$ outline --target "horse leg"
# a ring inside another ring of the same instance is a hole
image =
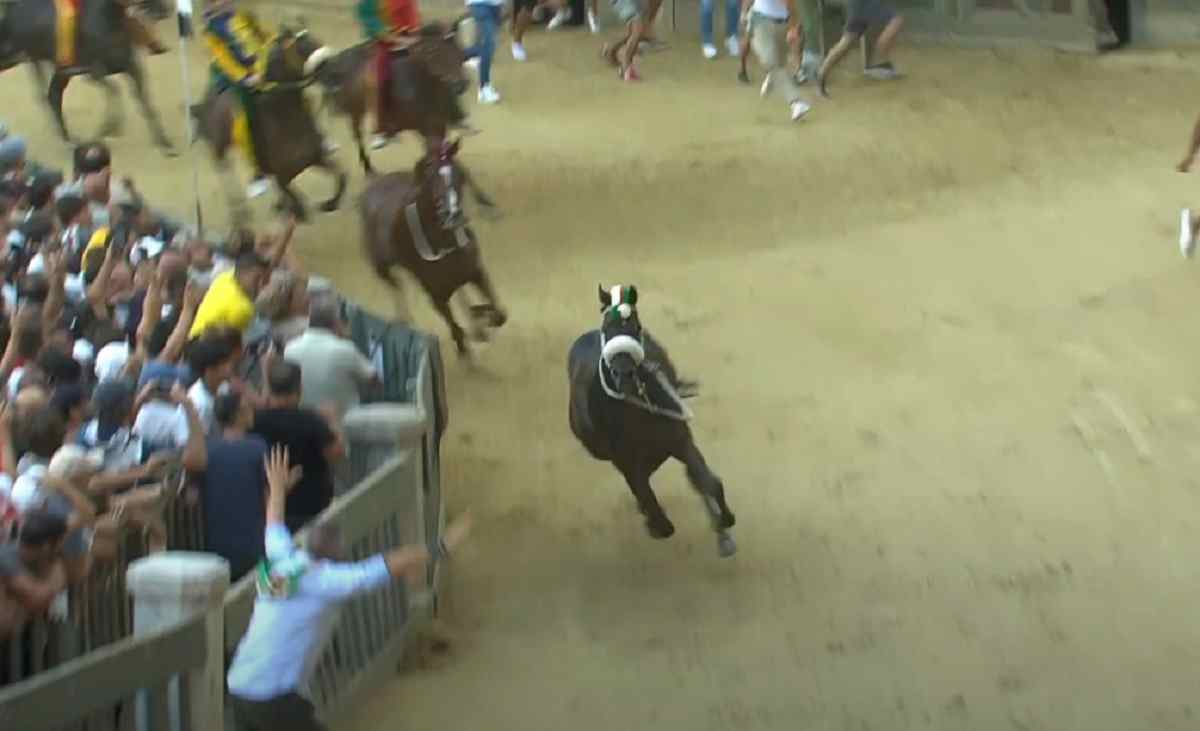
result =
[[[489,325],[495,329],[501,327],[506,323],[508,318],[506,310],[499,301],[489,275],[481,263],[472,283],[486,300],[488,304],[471,308],[474,313],[483,314],[485,311],[490,318]]]
[[[178,155],[173,144],[167,136],[157,112],[150,102],[141,65],[135,60],[130,66],[127,72],[134,95],[155,142],[168,158]]]
[[[435,299],[431,298],[434,306],[437,311],[443,318],[447,324],[451,332],[451,336],[454,342],[459,355],[465,357],[469,357],[469,351],[467,347],[466,334],[462,327],[457,323],[451,310],[448,297],[440,299]]]
[[[290,183],[286,184],[283,181],[276,178],[277,185],[283,196],[277,204],[276,208],[290,213],[300,222],[306,222],[309,220],[306,208],[303,202],[297,193],[290,187]]]
[[[36,80],[39,84],[39,90],[45,90],[47,103],[57,127],[61,138],[64,142],[71,143],[72,139],[66,126],[63,111],[63,102],[66,88],[69,77],[56,71],[47,82],[45,74],[40,64],[32,64]]]
[[[666,515],[658,501],[649,482],[650,472],[642,469],[637,469],[636,473],[629,469],[619,468],[636,500],[640,511],[644,515],[647,529],[652,538],[659,539],[668,538],[674,534],[675,527]]]
[[[710,468],[694,441],[690,437],[682,454],[677,457],[684,463],[689,481],[701,496],[714,528],[718,535],[718,549],[721,557],[727,557],[736,552],[736,544],[728,531],[735,525],[736,521],[726,502],[722,481]]]
[[[376,172],[372,165],[365,143],[362,129],[365,115],[365,105],[364,107],[352,110],[349,117],[352,134],[356,144],[359,160],[366,175],[373,176]]]
[[[119,136],[122,132],[123,124],[123,107],[120,100],[118,88],[104,76],[102,70],[93,70],[88,76],[88,80],[102,89],[105,97],[105,116],[97,136],[102,138]]]
[[[343,171],[338,163],[327,155],[323,155],[317,166],[336,178],[336,190],[330,199],[319,203],[319,209],[325,212],[332,212],[338,209],[347,186],[347,174]]]

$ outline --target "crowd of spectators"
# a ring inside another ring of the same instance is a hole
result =
[[[77,147],[69,174],[27,161],[25,140],[0,128],[0,460],[0,646],[33,616],[69,617],[69,588],[115,557],[120,540],[137,530],[150,552],[166,548],[164,505],[186,494],[202,507],[206,548],[228,560],[234,580],[252,570],[263,554],[266,487],[263,459],[273,445],[286,445],[302,474],[286,503],[286,523],[295,531],[320,513],[333,499],[335,466],[347,454],[340,421],[380,374],[344,335],[336,296],[307,275],[292,252],[292,221],[267,234],[238,230],[219,243],[173,221],[147,204],[131,177],[114,166],[109,149],[97,142]]]

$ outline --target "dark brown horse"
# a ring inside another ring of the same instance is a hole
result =
[[[305,31],[294,32],[282,27],[269,48],[263,87],[253,95],[258,133],[253,143],[262,172],[274,179],[284,198],[278,206],[288,210],[302,220],[306,219],[305,205],[290,183],[309,167],[319,167],[336,179],[336,188],[331,198],[319,204],[320,210],[328,212],[336,210],[346,189],[347,176],[338,163],[325,150],[323,138],[304,96],[304,90],[312,81],[316,72],[333,53]],[[235,219],[243,222],[248,216],[242,188],[232,179],[228,156],[233,143],[234,124],[240,111],[238,97],[231,88],[210,95],[192,110],[199,136],[209,142],[218,170],[221,174]]]
[[[599,291],[603,319],[601,329],[582,334],[571,347],[568,358],[569,396],[569,422],[573,433],[595,459],[611,462],[625,479],[645,519],[650,536],[658,539],[669,538],[676,530],[658,502],[649,479],[666,460],[673,458],[684,464],[689,481],[700,494],[718,537],[718,553],[724,558],[736,552],[736,545],[729,531],[736,521],[726,502],[722,480],[712,472],[695,442],[687,421],[692,415],[681,399],[694,392],[695,384],[681,382],[665,350],[643,330],[637,311],[637,288],[630,286]]]
[[[469,80],[464,69],[465,54],[456,40],[460,19],[448,26],[435,22],[424,26],[411,46],[405,52],[393,54],[391,61],[392,82],[389,97],[391,102],[381,128],[389,136],[406,130],[418,132],[427,142],[427,149],[435,150],[446,137],[449,128],[464,118],[457,98],[469,87]],[[364,141],[362,125],[372,108],[371,99],[376,95],[375,52],[374,44],[368,41],[333,55],[317,74],[324,93],[324,103],[337,113],[348,117],[363,168],[369,174],[374,173]]]
[[[360,215],[366,252],[378,276],[396,291],[404,305],[399,281],[393,277],[391,270],[395,265],[407,269],[418,280],[447,324],[459,354],[468,355],[465,332],[455,320],[450,307],[450,298],[466,284],[473,284],[487,303],[470,307],[472,322],[477,337],[485,338],[483,325],[498,328],[506,322],[507,314],[499,302],[483,262],[477,239],[462,211],[463,188],[470,187],[477,202],[489,210],[494,210],[494,204],[455,157],[460,143],[443,145],[437,153],[424,155],[416,164],[412,173],[393,173],[372,178],[360,199]],[[441,223],[448,219],[453,223],[449,227]],[[449,211],[440,210],[443,200]]]
[[[77,67],[56,69],[57,21],[55,3],[51,0],[0,0],[0,69],[25,61],[30,64],[40,96],[43,92],[62,140],[71,141],[63,113],[63,98],[70,79],[82,75],[105,91],[106,113],[98,136],[104,137],[118,134],[123,124],[118,88],[107,78],[114,75],[127,76],[155,143],[168,155],[175,155],[174,147],[165,132],[157,112],[151,104],[136,46],[126,23],[126,4],[115,0],[84,0],[77,21]],[[169,12],[163,0],[135,0],[127,4],[141,6],[153,19],[162,19]],[[46,69],[49,65],[53,70],[47,82]]]

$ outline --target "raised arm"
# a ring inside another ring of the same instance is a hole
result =
[[[205,291],[202,286],[194,282],[190,282],[186,286],[178,321],[167,342],[159,355],[159,360],[164,362],[173,363],[179,359],[188,340],[188,336],[200,303],[203,299]]]

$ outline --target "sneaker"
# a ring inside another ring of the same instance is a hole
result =
[[[253,179],[247,186],[247,196],[250,198],[257,198],[267,194],[270,190],[271,184],[269,179],[264,176],[260,176]]]
[[[464,67],[474,71],[478,71],[480,64],[480,60],[477,56],[466,60],[463,64]]]
[[[480,104],[493,104],[498,103],[501,99],[500,95],[492,85],[488,84],[481,87],[478,92],[477,99]]]
[[[864,70],[864,74],[869,78],[882,81],[891,80],[898,78],[899,74],[891,62],[884,62],[869,66]]]
[[[769,72],[765,77],[760,89],[760,96],[766,97],[770,92],[773,86],[772,77]]]
[[[389,145],[393,139],[391,136],[380,134],[374,134],[371,139],[370,146],[372,150],[379,150]]]
[[[796,101],[791,103],[790,108],[790,115],[791,121],[798,121],[804,117],[809,112],[811,108],[808,104],[802,101]]]
[[[522,43],[514,42],[512,45],[512,55],[515,60],[523,62],[527,59],[527,55]]]
[[[805,68],[801,68],[794,74],[793,79],[797,85],[805,85],[809,80],[809,73]]]
[[[558,28],[571,19],[571,10],[564,7],[557,12],[547,25],[547,30],[551,31]]]
[[[587,22],[591,33],[595,34],[599,32],[600,28],[597,18],[594,12],[589,9],[587,12]]]
[[[741,50],[739,41],[736,36],[728,36],[725,43],[728,54],[733,57],[739,57]]]
[[[1180,250],[1184,257],[1190,258],[1195,250],[1196,242],[1193,233],[1193,224],[1192,213],[1190,209],[1184,209],[1181,211],[1180,224],[1180,234],[1179,238]]]
[[[702,50],[703,56],[707,59],[715,59],[719,53],[717,49],[712,43],[706,43],[702,45]]]

